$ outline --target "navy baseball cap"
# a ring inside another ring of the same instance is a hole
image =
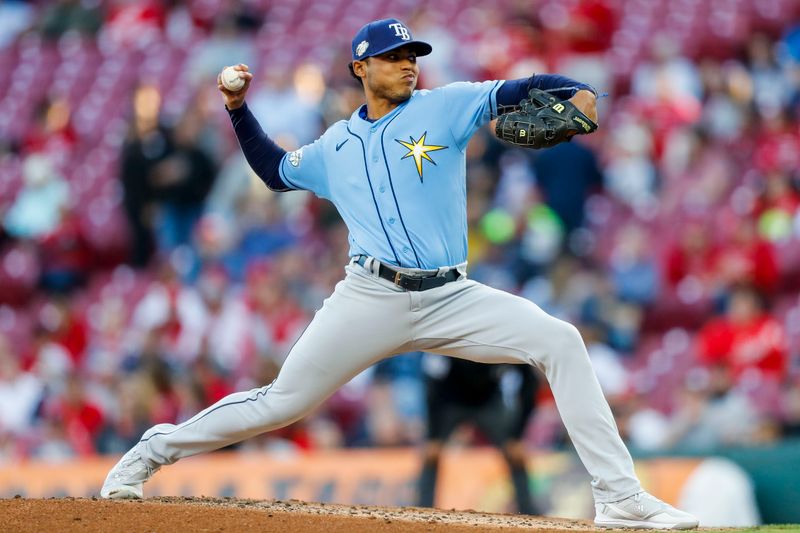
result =
[[[372,21],[362,27],[356,34],[352,41],[352,60],[362,60],[368,57],[375,56],[403,46],[411,46],[419,57],[432,53],[432,47],[427,43],[413,39],[410,31],[405,24],[394,18]]]

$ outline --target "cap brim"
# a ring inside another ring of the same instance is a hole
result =
[[[371,57],[383,54],[392,50],[403,47],[411,47],[416,52],[417,56],[424,56],[430,54],[432,51],[432,46],[426,42],[413,40],[415,41],[408,41],[402,42],[394,46],[390,46],[384,49],[376,51],[364,57]]]

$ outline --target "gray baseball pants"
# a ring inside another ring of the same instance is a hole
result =
[[[362,370],[393,354],[414,351],[425,351],[487,363],[518,363],[535,365],[545,373],[564,424],[582,462],[588,470],[596,503],[618,501],[642,490],[634,472],[632,460],[619,435],[613,416],[600,388],[580,334],[573,325],[550,316],[529,300],[469,280],[464,276],[441,287],[421,292],[407,292],[376,275],[372,260],[365,267],[350,263],[345,275],[290,352],[274,382],[258,389],[233,393],[179,425],[159,424],[146,432],[140,444],[145,458],[162,466],[196,454],[211,451],[290,424],[302,418]]]

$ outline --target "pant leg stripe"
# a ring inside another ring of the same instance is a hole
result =
[[[146,438],[142,438],[139,442],[146,442],[155,436],[164,435],[169,435],[173,434],[179,430],[189,426],[215,411],[224,407],[235,405],[258,400],[260,396],[266,395],[266,394],[274,384],[276,380],[272,380],[274,381],[260,391],[253,397],[239,401],[227,403],[216,407],[203,414],[202,416],[190,420],[178,425],[174,430],[167,432],[158,432],[151,435]]]

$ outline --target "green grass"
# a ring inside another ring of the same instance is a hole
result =
[[[733,529],[729,531],[745,533],[753,532],[762,533],[784,532],[793,531],[800,532],[800,524],[776,524],[774,525],[766,525],[753,528],[747,528]]]

